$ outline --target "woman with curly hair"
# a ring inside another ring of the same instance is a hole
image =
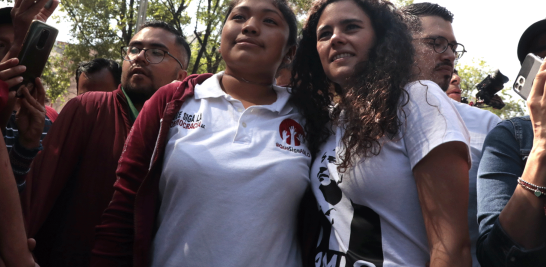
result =
[[[466,205],[468,197],[468,133],[455,108],[446,95],[437,85],[429,81],[413,81],[415,72],[412,38],[405,24],[403,15],[388,1],[374,0],[319,0],[313,4],[303,30],[293,67],[293,100],[305,114],[308,146],[315,156],[310,175],[312,187],[321,212],[322,227],[314,254],[316,266],[425,266],[428,262],[433,266],[467,266],[470,262],[470,246],[466,221]]]

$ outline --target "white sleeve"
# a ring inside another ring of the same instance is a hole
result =
[[[465,143],[469,150],[470,136],[461,117],[453,104],[447,96],[436,83],[429,81],[417,81],[408,84],[405,88],[409,95],[409,101],[405,96],[402,104],[407,103],[402,109],[404,111],[399,118],[403,120],[402,131],[404,141],[412,169],[432,150],[439,145],[449,142],[457,141]],[[470,154],[468,154],[468,160],[470,165]],[[405,123],[404,120],[404,112],[405,114]]]

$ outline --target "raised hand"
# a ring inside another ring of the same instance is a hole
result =
[[[16,121],[19,132],[19,142],[25,149],[34,149],[39,147],[42,134],[45,122],[45,116],[46,112],[44,107],[45,95],[45,91],[41,82],[40,78],[36,78],[35,85],[34,96],[31,95],[29,89],[33,85],[21,86],[17,92],[18,96],[23,96],[17,100],[19,102],[20,108],[16,115]]]
[[[0,80],[1,80],[7,83],[10,88],[22,82],[23,80],[23,76],[22,78],[21,74],[25,73],[26,67],[22,65],[18,65],[19,61],[18,58],[14,58],[7,60],[4,62],[0,63]]]
[[[22,76],[19,76],[25,71],[26,67],[24,66],[16,66],[19,62],[18,58],[13,58],[1,63],[0,64],[0,80],[6,83],[8,88],[10,88],[22,82],[23,80]],[[15,92],[9,92],[7,99],[2,99],[0,109],[0,128],[3,130],[5,127],[14,107],[15,103]]]
[[[513,242],[527,249],[532,250],[542,245],[546,237],[546,219],[544,215],[544,208],[546,205],[546,199],[542,197],[537,197],[534,192],[518,184],[511,197],[499,216],[499,222],[505,232]],[[521,179],[528,183],[538,186],[546,186],[546,96],[546,60],[541,66],[539,72],[536,76],[527,102],[534,134],[533,145],[526,162]]]
[[[282,133],[282,137],[285,143],[288,144],[288,138],[289,136],[287,131],[285,129]]]
[[[35,19],[44,22],[50,17],[59,4],[59,0],[53,0],[52,6],[46,10],[45,6],[48,0],[16,0],[13,8],[11,12],[12,22],[14,33],[14,40],[7,56],[12,57],[18,54],[31,23]]]
[[[292,140],[291,144],[295,145],[295,137],[296,131],[294,126],[290,126],[292,127],[289,127],[291,139],[291,142]]]
[[[43,22],[47,22],[48,19],[59,5],[59,0],[54,0],[49,8],[45,8],[45,5],[39,12],[34,18],[34,19],[39,20]]]
[[[502,99],[499,95],[495,94],[491,99],[490,102],[490,106],[503,107],[505,106],[505,104]]]
[[[0,63],[0,80],[6,82],[9,87],[15,86],[23,81],[21,74],[25,71],[26,67],[24,66],[16,66],[19,62],[18,58],[13,58]],[[16,100],[14,91],[9,92],[8,98],[6,103],[0,110],[0,129],[4,130],[13,111]]]
[[[304,141],[304,136],[302,134],[298,134],[297,136],[296,134],[296,138],[300,143],[301,145]]]

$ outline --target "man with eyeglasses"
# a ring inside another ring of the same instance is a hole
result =
[[[414,39],[416,65],[415,71],[419,80],[430,80],[436,83],[440,88],[429,87],[428,90],[443,90],[446,94],[452,81],[455,60],[461,58],[466,51],[462,44],[457,43],[452,26],[453,14],[443,7],[436,4],[426,3],[419,3],[404,7],[403,11],[407,14],[407,23]],[[470,106],[454,100],[450,101],[458,111],[470,134],[470,152],[472,163],[469,172],[469,186],[468,221],[473,267],[480,266],[476,257],[476,242],[478,237],[477,210],[477,199],[476,180],[478,168],[481,157],[481,149],[487,133],[497,125],[501,120],[491,112]],[[445,118],[449,120],[458,118]]]
[[[463,45],[456,42],[452,27],[453,17],[452,13],[446,9],[438,5],[429,3],[420,3],[407,6],[403,10],[410,15],[408,19],[408,26],[414,38],[416,69],[417,78],[421,80],[430,80],[438,84],[441,89],[446,91],[449,86],[454,68],[454,61],[462,57],[466,51]]]
[[[27,181],[27,189],[22,196],[29,236],[35,238],[37,242],[35,253],[38,263],[42,266],[88,266],[94,241],[95,227],[100,221],[101,214],[110,202],[114,191],[113,185],[116,180],[115,172],[125,141],[138,114],[144,104],[159,88],[176,80],[183,80],[187,75],[186,69],[190,58],[190,48],[180,33],[169,24],[159,21],[145,23],[139,32],[134,35],[128,46],[121,49],[123,59],[121,85],[113,92],[88,92],[69,101],[63,109],[43,143],[44,150],[34,160],[30,177]]]

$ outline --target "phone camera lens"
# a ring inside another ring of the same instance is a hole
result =
[[[43,30],[40,35],[37,45],[38,50],[39,49],[43,49],[49,36],[49,31],[47,30]]]

